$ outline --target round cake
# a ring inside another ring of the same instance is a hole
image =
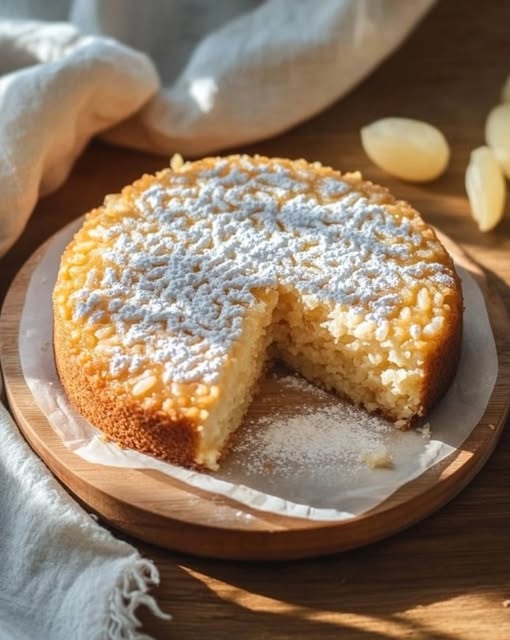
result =
[[[363,180],[359,173],[343,174],[315,163],[263,157],[231,156],[184,163],[176,156],[170,169],[140,179],[90,213],[64,253],[54,291],[54,347],[59,377],[68,396],[83,417],[116,443],[185,466],[216,469],[234,430],[240,425],[268,358],[279,358],[309,380],[393,421],[397,428],[406,428],[428,411],[448,387],[457,366],[462,332],[462,292],[452,260],[427,224],[408,203],[395,200],[386,189]]]

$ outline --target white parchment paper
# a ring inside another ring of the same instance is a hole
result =
[[[51,296],[59,265],[61,253],[82,221],[78,220],[53,237],[42,259],[34,271],[28,288],[20,326],[19,348],[23,373],[36,402],[66,446],[78,455],[91,462],[113,466],[158,470],[195,487],[227,496],[254,508],[292,516],[321,520],[342,520],[358,515],[378,505],[404,484],[415,478],[460,447],[483,415],[497,378],[497,353],[482,293],[472,277],[463,268],[458,268],[462,281],[465,303],[463,347],[458,373],[445,397],[426,419],[432,436],[419,430],[399,432],[382,420],[344,403],[331,394],[323,393],[287,372],[276,372],[264,383],[243,424],[235,436],[232,450],[223,463],[220,471],[212,473],[191,471],[103,441],[96,430],[72,408],[61,386],[56,372],[52,346],[52,319]],[[371,468],[366,462],[366,455],[385,450],[393,462],[391,468]],[[281,410],[277,408],[279,394],[286,394]],[[287,437],[294,424],[296,438]]]

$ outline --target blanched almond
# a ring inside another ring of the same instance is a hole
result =
[[[506,186],[503,173],[494,153],[489,147],[483,146],[472,151],[470,161],[466,171],[465,184],[471,207],[472,215],[477,222],[481,231],[488,231],[494,228],[500,221],[503,215],[506,195]]]
[[[487,144],[492,148],[506,176],[510,178],[510,103],[499,105],[492,109],[487,118],[485,132]]]
[[[402,179],[417,182],[424,182],[432,180],[442,174],[447,167],[450,155],[449,146],[443,134],[436,128],[428,123],[412,119],[391,117],[378,120],[369,125],[362,128],[361,137],[363,148],[372,161],[390,174]]]

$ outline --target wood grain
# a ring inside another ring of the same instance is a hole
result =
[[[324,559],[295,561],[270,566],[187,557],[135,542],[142,553],[154,560],[161,573],[161,585],[154,591],[162,607],[175,615],[172,622],[161,621],[143,613],[144,631],[158,638],[222,640],[226,638],[288,640],[302,637],[356,640],[407,638],[415,640],[507,640],[510,636],[510,609],[502,605],[510,596],[510,430],[506,428],[489,462],[461,494],[438,512],[408,530],[373,545]],[[464,190],[464,173],[471,149],[483,143],[483,126],[487,112],[499,98],[501,85],[510,71],[510,3],[499,0],[453,2],[441,0],[403,46],[354,91],[320,115],[283,136],[248,147],[241,151],[321,160],[342,169],[360,169],[366,177],[387,185],[395,194],[414,203],[427,220],[447,233],[483,267],[490,282],[510,309],[510,209],[507,204],[505,220],[492,233],[480,234],[471,218]],[[62,226],[101,201],[105,193],[115,191],[144,172],[159,169],[167,160],[94,143],[80,159],[65,186],[40,202],[19,243],[0,263],[0,299],[6,294],[10,282],[35,249]],[[357,128],[387,114],[424,118],[441,127],[452,146],[452,162],[446,174],[430,185],[408,185],[382,174],[362,153]]]

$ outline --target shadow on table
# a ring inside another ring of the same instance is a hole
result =
[[[171,564],[168,552],[148,546],[141,550],[160,566],[162,587],[155,591],[162,607],[175,615],[172,622],[157,622],[144,615],[149,632],[159,639],[169,633],[181,639],[205,637],[212,640],[227,638],[269,638],[276,640],[295,638],[343,638],[357,640],[405,637],[427,640],[456,640],[467,635],[471,619],[490,630],[510,631],[510,618],[501,603],[510,596],[510,538],[507,534],[510,507],[502,494],[510,479],[508,456],[510,437],[507,430],[499,447],[488,465],[462,494],[438,513],[409,530],[377,544],[331,557],[275,564],[250,564],[177,556]]]
[[[158,638],[170,632],[181,639],[203,637],[218,640],[225,638],[269,638],[276,640],[295,638],[344,638],[356,640],[408,637],[419,640],[458,640],[469,635],[469,629],[483,633],[479,637],[510,637],[510,616],[502,604],[510,595],[510,538],[507,533],[510,520],[510,505],[505,494],[510,481],[510,429],[506,428],[489,462],[461,494],[437,513],[407,531],[379,543],[331,557],[275,564],[250,564],[177,556],[147,545],[145,552],[162,568],[162,586],[159,590],[160,604],[175,616],[171,623],[146,620],[150,631]],[[487,275],[505,299],[509,299],[508,286],[491,273]]]

